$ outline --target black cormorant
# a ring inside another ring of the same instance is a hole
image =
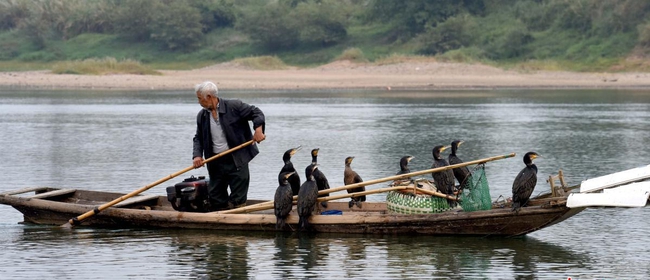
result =
[[[526,167],[521,170],[515,179],[513,183],[512,192],[512,211],[518,211],[520,207],[525,206],[533,192],[535,186],[537,182],[537,167],[532,160],[540,156],[534,152],[529,152],[524,155],[523,160],[526,166]]]
[[[293,195],[291,187],[288,180],[296,172],[295,171],[291,172],[283,172],[279,174],[278,179],[279,185],[276,190],[274,198],[274,211],[276,218],[276,229],[280,230],[284,228],[285,221],[290,212],[292,208],[293,202]]]
[[[283,156],[284,165],[279,173],[291,172],[295,172],[288,179],[289,184],[290,184],[293,195],[297,195],[301,184],[299,175],[296,171],[291,160],[292,156],[296,154],[301,148],[300,146],[290,149],[285,152]]]
[[[470,183],[469,179],[471,174],[468,168],[466,166],[462,167],[454,168],[453,171],[454,176],[459,184],[459,189],[465,188],[466,184]],[[458,148],[464,141],[460,140],[456,140],[451,143],[451,152],[448,158],[448,164],[453,165],[463,163],[463,162],[456,154]]]
[[[298,195],[297,202],[297,210],[299,217],[299,229],[304,230],[308,229],[308,220],[314,210],[315,210],[318,197],[318,188],[317,184],[313,175],[314,171],[318,169],[318,165],[314,165],[310,168],[306,169],[306,181],[302,184]]]
[[[400,159],[400,171],[395,175],[399,175],[406,174],[411,172],[408,166],[409,162],[415,157],[412,156],[405,156]]]
[[[318,186],[318,190],[321,191],[321,190],[330,189],[330,187],[327,179],[325,175],[319,170],[321,169],[317,169],[313,171],[313,175]],[[312,160],[311,164],[306,167],[306,172],[314,166],[317,165],[317,158],[318,156],[319,148],[318,148],[311,150]],[[328,202],[324,201],[320,203],[323,207],[327,207],[327,203]],[[324,194],[319,196],[320,197],[325,197],[330,195],[328,194]]]
[[[348,157],[345,159],[344,180],[344,184],[347,185],[359,183],[363,182],[362,178],[351,168],[351,164],[354,158],[355,157]],[[349,203],[349,208],[353,207],[353,205],[357,204],[357,207],[361,208],[361,202],[366,202],[366,196],[352,197]],[[365,187],[363,186],[356,188],[347,190],[348,193],[352,193],[365,191]]]
[[[453,170],[447,170],[431,173],[438,191],[448,195],[454,195],[454,186],[455,180]],[[443,157],[439,154],[450,146],[444,146],[440,145],[433,148],[432,152],[434,161],[431,167],[432,169],[447,166],[450,164]],[[448,200],[450,207],[456,207],[456,201]]]
[[[397,172],[396,175],[399,175],[411,173],[410,169],[408,166],[409,162],[415,157],[411,156],[405,156],[400,159],[400,171]],[[411,178],[407,177],[408,178],[405,178],[393,181],[394,182],[390,185],[400,185],[406,182],[410,182]]]

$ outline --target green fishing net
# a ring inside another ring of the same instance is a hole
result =
[[[414,214],[437,213],[455,209],[450,207],[447,199],[435,196],[423,195],[414,195],[410,193],[403,193],[395,191],[391,191],[386,195],[387,210],[394,213],[405,214]],[[484,165],[482,164],[470,169],[471,174],[463,188],[459,197],[460,201],[457,207],[461,207],[466,212],[491,209],[492,204],[487,179],[485,175]],[[416,184],[420,187],[425,187],[432,183],[426,179],[415,179],[404,184]]]
[[[470,168],[471,175],[468,179],[468,183],[464,187],[459,197],[461,199],[460,204],[463,210],[467,212],[482,210],[487,210],[491,209],[492,205],[488,182],[485,173],[485,168],[484,164],[480,164],[471,169]]]

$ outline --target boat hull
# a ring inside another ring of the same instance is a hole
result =
[[[349,210],[347,202],[330,202],[326,210],[340,210],[343,215],[313,215],[310,219],[310,231],[335,233],[386,234],[449,235],[488,236],[520,236],[556,224],[582,211],[584,208],[568,208],[562,203],[548,203],[522,208],[518,212],[514,212],[508,207],[473,212],[453,211],[431,214],[394,214],[387,211],[385,203],[379,202],[365,202],[362,209],[354,207]],[[155,197],[142,203],[138,203],[122,208],[108,208],[89,218],[82,221],[81,226],[90,226],[120,228],[174,228],[253,231],[275,231],[276,218],[271,211],[245,214],[234,214],[179,212],[172,209],[165,197]],[[60,197],[51,199],[41,199],[11,195],[0,195],[0,203],[10,205],[23,214],[25,222],[48,225],[59,225],[67,223],[70,218],[83,214],[121,194],[77,190],[68,197]],[[288,225],[284,231],[297,230],[298,218],[293,211],[286,221]],[[70,203],[82,200],[83,204]]]

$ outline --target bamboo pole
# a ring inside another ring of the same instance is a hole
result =
[[[433,196],[435,196],[448,199],[449,200],[458,201],[458,198],[453,196],[448,195],[438,192],[421,188],[416,188],[415,191],[418,192]]]
[[[496,156],[470,161],[458,164],[435,168],[413,172],[405,174],[391,176],[387,177],[343,186],[319,191],[319,195],[332,193],[333,192],[345,190],[391,181],[409,178],[415,176],[434,173],[465,166],[480,164],[503,159],[514,157],[516,153],[512,153],[504,155]],[[256,209],[253,211],[259,211],[273,208],[274,203],[273,200],[248,206],[222,211],[216,212],[222,214],[249,213],[251,209]],[[298,196],[294,196],[293,199],[296,200]]]
[[[405,190],[409,188],[408,186],[397,186],[393,187],[389,187],[359,192],[354,193],[323,197],[319,197],[317,200],[318,202],[334,200],[344,198],[354,197],[372,194],[381,193],[392,191],[401,190]],[[253,205],[247,207],[249,207],[246,212],[247,213],[259,211],[268,210],[274,208],[272,203],[270,208],[267,203],[260,203]],[[236,208],[231,210],[217,212],[215,213],[222,214],[230,214],[226,211],[238,210]]]
[[[94,208],[94,209],[83,214],[77,217],[72,218],[66,223],[60,226],[66,228],[71,227],[78,224],[83,220],[92,216],[116,204],[134,196],[151,188],[173,178],[191,170],[196,168],[193,165],[188,167],[174,173],[164,177],[152,183],[104,204]],[[222,156],[238,150],[254,143],[254,140],[251,140],[225,151],[211,157],[203,161],[204,164],[216,159]]]
[[[318,202],[334,200],[338,199],[355,197],[373,194],[380,193],[397,190],[405,190],[409,188],[409,186],[395,186],[393,187],[389,187],[359,192],[336,195],[324,197],[319,197],[317,200]]]

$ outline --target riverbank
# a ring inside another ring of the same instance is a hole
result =
[[[203,81],[210,80],[216,82],[221,90],[285,90],[308,89],[384,89],[388,90],[407,89],[445,90],[450,89],[564,88],[602,89],[607,88],[650,88],[650,73],[582,73],[558,71],[545,71],[525,72],[506,70],[484,65],[473,64],[431,62],[407,62],[385,65],[357,64],[346,61],[338,61],[326,65],[306,69],[292,68],[284,70],[254,70],[230,63],[223,63],[199,69],[181,71],[161,70],[162,75],[126,75],[122,74],[98,76],[88,75],[54,74],[48,71],[0,72],[0,87],[23,89],[78,89],[101,90],[186,90]]]

